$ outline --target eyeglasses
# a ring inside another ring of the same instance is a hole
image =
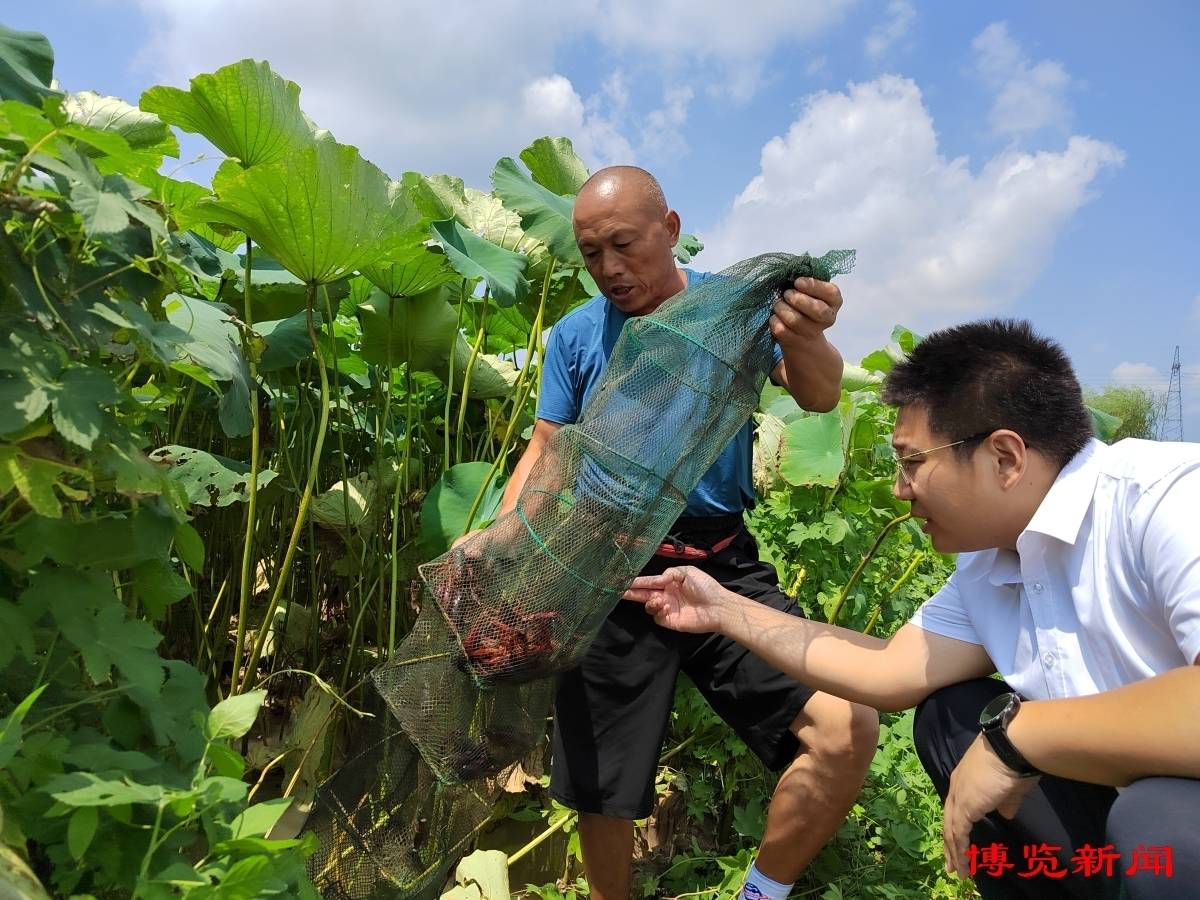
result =
[[[896,477],[900,478],[906,486],[912,487],[914,483],[914,475],[911,469],[912,461],[917,457],[923,457],[935,451],[980,441],[991,435],[997,429],[989,429],[959,440],[902,456],[898,456],[893,448],[892,459],[896,467]]]

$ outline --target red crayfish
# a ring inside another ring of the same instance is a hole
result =
[[[473,667],[484,677],[513,674],[546,662],[556,654],[560,645],[553,635],[553,624],[560,614],[554,611],[527,612],[516,604],[508,604],[504,608],[483,610],[483,617],[472,624],[462,639],[462,646]]]

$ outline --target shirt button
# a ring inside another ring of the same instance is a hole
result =
[[[1043,591],[1043,584],[1040,582],[1035,582],[1032,587],[1035,592],[1040,593]]]
[[[1057,658],[1054,652],[1048,651],[1043,654],[1043,661],[1046,667],[1052,667],[1056,664]]]

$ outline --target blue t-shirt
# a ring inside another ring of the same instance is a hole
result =
[[[564,425],[576,422],[589,398],[602,379],[607,362],[623,326],[630,316],[612,304],[601,294],[564,316],[554,327],[546,347],[542,368],[542,381],[537,410],[537,418]],[[688,498],[685,514],[691,516],[712,516],[739,512],[753,505],[752,461],[753,431],[751,423],[747,422],[705,474]],[[685,269],[689,287],[706,279],[710,275]],[[774,345],[774,366],[782,360],[782,352]]]

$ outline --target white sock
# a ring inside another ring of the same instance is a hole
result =
[[[759,871],[755,862],[747,874],[746,878],[739,896],[739,900],[786,900],[794,884],[783,884],[775,881]]]

